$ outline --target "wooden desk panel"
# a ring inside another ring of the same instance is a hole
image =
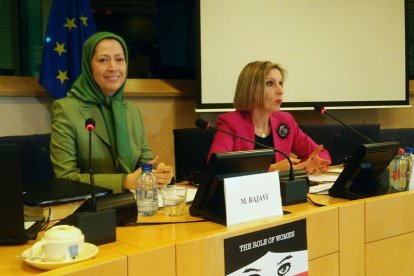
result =
[[[208,221],[201,222],[169,224],[149,225],[143,225],[128,227],[117,227],[117,240],[131,245],[141,250],[149,249],[155,247],[172,244],[178,241],[205,236],[216,231],[221,232],[226,230],[225,226]]]
[[[339,236],[338,221],[338,208],[335,206],[325,206],[327,207],[316,209],[315,211],[305,212],[307,223],[307,232],[308,252],[308,256],[309,260],[311,260],[330,254],[334,253],[339,251],[338,234]]]
[[[414,233],[410,233],[374,242],[366,244],[366,276],[389,275],[414,275],[414,264],[413,260],[414,252]]]
[[[366,205],[365,209],[366,225],[366,243],[368,243],[414,231],[414,192],[410,191],[365,199]]]
[[[48,276],[60,275],[87,276],[91,276],[95,275],[99,276],[106,275],[113,275],[128,276],[127,265],[128,261],[126,256],[121,254],[113,253],[114,254],[107,255],[101,258],[94,259],[82,262],[68,266],[46,272],[41,275]]]
[[[222,225],[209,221],[205,221],[197,222],[203,218],[191,217],[188,212],[182,217],[167,217],[163,216],[161,211],[157,212],[157,216],[139,218],[138,220],[141,224],[136,226],[120,227],[117,228],[117,240],[122,241],[132,246],[134,249],[123,250],[122,253],[128,256],[128,271],[129,275],[154,275],[154,268],[157,268],[156,275],[181,275],[176,273],[176,242],[180,240],[186,240],[208,235],[207,233],[211,233],[225,231],[226,227]],[[188,223],[181,223],[186,221],[195,221]],[[151,224],[145,225],[145,223],[155,223],[161,224]],[[164,263],[160,266],[160,260]],[[196,256],[195,253],[190,256]]]
[[[176,244],[177,275],[224,275],[224,239],[284,224],[301,219],[306,218],[307,222],[308,250],[309,260],[320,258],[332,254],[337,254],[339,249],[338,244],[338,207],[334,206],[328,206],[323,208],[312,208],[302,213],[294,213],[287,215],[255,221],[224,228],[225,230],[209,232],[198,238],[181,241]],[[322,262],[328,264],[332,267],[337,266],[338,259],[336,256],[335,260],[328,258],[319,260],[315,263]]]
[[[188,242],[180,243],[176,245],[176,275],[185,276],[191,276],[195,275],[199,276],[224,275],[224,252],[223,237],[219,235],[217,236],[211,236]]]
[[[100,253],[93,259],[48,272],[45,275],[105,275],[109,273],[117,275],[151,275],[154,266],[161,275],[222,275],[224,271],[224,239],[306,218],[307,222],[309,265],[310,275],[414,275],[414,264],[411,260],[414,252],[414,191],[352,201],[333,199],[321,196],[312,196],[313,200],[319,203],[326,202],[330,206],[318,207],[307,203],[284,207],[292,214],[263,219],[228,227],[210,221],[194,222],[199,219],[187,215],[179,218],[168,218],[160,214],[154,217],[140,219],[140,222],[178,222],[173,224],[141,225],[130,227],[117,227],[117,242],[99,246]],[[0,275],[32,275],[44,272],[28,265],[16,257],[33,244],[32,241],[24,245],[16,246],[0,246]],[[179,223],[187,220],[194,220],[190,223]],[[158,265],[160,260],[164,262],[163,266]]]
[[[30,275],[39,273],[41,271],[27,264],[17,257],[18,256],[23,253],[23,251],[31,247],[34,242],[30,242],[24,245],[14,246],[4,246],[4,245],[0,247],[0,275]]]
[[[176,276],[176,270],[175,243],[167,246],[157,247],[147,250],[130,250],[122,252],[128,257],[128,275],[146,275],[169,276]]]
[[[340,275],[364,275],[365,269],[365,234],[364,230],[365,224],[365,201],[352,201],[339,205],[339,260]]]
[[[334,253],[326,256],[314,259],[309,261],[309,275],[326,276],[335,276],[340,275],[339,272],[339,255],[338,253]],[[343,274],[346,275],[358,275],[356,274]]]

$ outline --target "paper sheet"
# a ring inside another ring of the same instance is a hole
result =
[[[316,194],[328,194],[329,189],[331,188],[334,183],[335,182],[327,182],[329,183],[318,184],[320,185],[310,186],[309,189],[309,193]]]
[[[320,174],[316,175],[309,175],[309,181],[315,183],[321,183],[334,182],[337,180],[338,176],[338,175],[333,174],[327,175],[329,174]]]
[[[343,170],[343,168],[332,168],[330,169],[329,169],[325,172],[332,173],[338,173],[338,174],[342,172]]]

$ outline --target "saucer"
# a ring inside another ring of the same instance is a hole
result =
[[[96,256],[99,251],[98,247],[92,244],[88,243],[84,243],[84,249],[78,256],[71,260],[67,261],[61,261],[53,262],[55,261],[43,260],[34,258],[30,258],[31,248],[26,249],[21,256],[23,261],[34,267],[44,270],[50,270],[58,268],[90,259]]]

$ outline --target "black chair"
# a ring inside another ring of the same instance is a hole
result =
[[[380,132],[380,141],[386,142],[393,141],[398,141],[400,144],[402,148],[409,147],[414,147],[414,128],[395,128],[391,129],[381,129]]]
[[[176,178],[176,182],[189,181],[194,184],[200,184],[207,165],[207,161],[208,155],[215,133],[213,129],[206,130],[198,128],[185,128],[181,129],[173,129],[174,139],[174,143]]]
[[[357,150],[360,145],[370,143],[365,139],[364,139],[349,129],[342,125],[333,124],[331,125],[300,125],[301,129],[308,135],[318,144],[323,144],[326,149],[330,152],[331,156],[332,164],[336,165],[342,163]],[[379,131],[380,133],[380,124],[359,124],[357,125],[349,125],[353,128],[375,142],[380,142]]]
[[[29,186],[38,184],[39,183],[48,183],[54,176],[52,164],[50,160],[50,133],[46,134],[21,135],[0,137],[0,144],[18,144],[20,148],[22,167],[23,189],[25,189]]]

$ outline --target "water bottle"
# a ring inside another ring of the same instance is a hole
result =
[[[406,147],[405,150],[405,154],[407,158],[408,162],[407,177],[407,189],[408,189],[411,177],[413,167],[414,157],[414,149],[411,147]]]
[[[409,173],[409,169],[408,158],[405,154],[405,150],[400,148],[399,153],[401,155],[400,160],[400,176],[399,187],[399,191],[403,191],[407,189],[407,184],[409,180],[409,178],[407,181],[407,173]]]
[[[407,179],[406,175],[408,167],[408,161],[406,156],[405,155],[404,149],[400,148],[397,155],[394,158],[391,162],[389,168],[390,172],[389,173],[389,179],[390,187],[392,191],[403,191],[406,189],[407,185]]]
[[[142,172],[137,179],[137,185],[136,196],[138,212],[138,216],[154,216],[158,209],[158,182],[156,176],[152,172],[152,164],[142,164]]]

